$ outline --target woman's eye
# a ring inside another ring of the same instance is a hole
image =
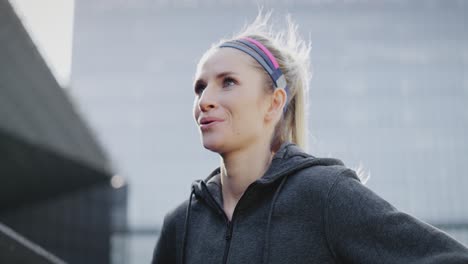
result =
[[[228,87],[236,84],[237,82],[233,79],[229,77],[226,77],[223,81],[223,85],[224,87]]]
[[[206,87],[206,85],[202,83],[197,83],[194,88],[196,94],[199,95],[201,94]]]

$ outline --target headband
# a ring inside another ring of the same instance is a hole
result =
[[[281,70],[278,63],[275,58],[269,50],[257,40],[247,37],[243,38],[230,41],[224,42],[218,47],[228,47],[236,49],[241,51],[249,55],[253,58],[262,66],[272,79],[274,84],[276,88],[283,88],[289,96],[289,90],[284,75]],[[287,108],[285,106],[284,110],[285,112]]]

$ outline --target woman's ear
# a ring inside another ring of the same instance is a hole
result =
[[[280,118],[283,113],[283,109],[286,103],[287,97],[287,95],[284,89],[280,88],[276,88],[272,94],[270,104],[267,112],[265,118],[266,121],[276,120]]]

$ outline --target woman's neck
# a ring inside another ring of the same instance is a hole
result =
[[[273,155],[270,149],[270,145],[263,143],[264,144],[252,145],[247,148],[238,151],[223,155],[221,161],[221,178],[224,209],[230,220],[235,206],[249,185],[258,179],[264,174],[270,163]]]

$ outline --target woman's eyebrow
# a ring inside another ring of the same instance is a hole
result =
[[[231,71],[223,71],[225,72],[221,72],[216,75],[216,79],[221,79],[227,76],[232,75],[239,75],[235,72]],[[194,85],[198,84],[199,83],[205,83],[204,78],[199,78],[194,81]]]
[[[216,75],[217,80],[218,79],[220,79],[229,75],[237,75],[237,73],[235,72],[230,71],[227,71],[219,73]]]

